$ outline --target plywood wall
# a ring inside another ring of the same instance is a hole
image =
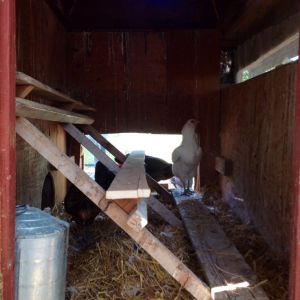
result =
[[[17,24],[17,70],[25,73],[57,89],[64,91],[65,86],[66,54],[66,33],[64,28],[55,17],[52,12],[44,1],[36,0],[16,0]],[[40,207],[43,183],[46,176],[50,168],[48,162],[42,157],[25,142],[21,138],[17,137],[17,203],[27,203],[35,206]],[[45,133],[51,137],[53,141],[58,143],[62,146],[64,137],[58,127],[52,123],[38,121],[34,123]],[[62,200],[63,194],[64,179],[55,174],[54,179],[59,184],[56,192],[57,200]]]
[[[234,165],[233,176],[221,178],[224,199],[233,206],[245,222],[253,222],[263,236],[278,253],[284,254],[288,253],[290,237],[292,190],[292,136],[294,120],[295,85],[296,64],[289,64],[241,84],[225,88],[221,93],[221,109],[222,113],[221,134],[221,153],[224,157],[232,160]]]
[[[95,127],[102,132],[141,132],[164,133],[179,133],[184,123],[190,118],[201,119],[201,144],[204,149],[204,153],[202,169],[204,177],[212,179],[215,175],[213,165],[213,158],[218,150],[217,137],[219,121],[219,59],[220,55],[219,36],[218,32],[213,30],[195,31],[187,31],[151,32],[121,32],[73,33],[68,34],[68,70],[67,83],[69,91],[77,98],[84,99],[97,109]]]

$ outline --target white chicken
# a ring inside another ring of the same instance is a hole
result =
[[[186,122],[181,131],[182,135],[182,142],[180,146],[174,149],[172,155],[172,159],[173,163],[172,168],[173,174],[180,179],[184,188],[183,195],[190,195],[194,193],[190,188],[192,184],[193,177],[195,177],[197,172],[197,167],[199,163],[201,158],[202,150],[199,144],[198,134],[195,131],[199,121],[191,119]]]

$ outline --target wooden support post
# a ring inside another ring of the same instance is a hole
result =
[[[206,285],[183,263],[170,251],[154,236],[145,228],[138,232],[134,230],[127,224],[128,218],[128,214],[123,211],[115,202],[108,203],[105,197],[104,190],[96,183],[62,152],[41,132],[32,124],[27,120],[23,118],[18,118],[16,124],[16,129],[18,134],[43,156],[63,174],[79,189],[97,205],[118,225],[142,247],[146,251],[155,259],[159,262],[164,269],[184,288],[192,294],[196,299],[203,300],[212,300],[210,292]]]
[[[0,157],[0,168],[1,172],[0,181],[0,272],[0,299],[9,300],[15,300],[14,277],[15,279],[14,270],[15,217],[16,191],[16,152],[15,129],[15,67],[16,63],[15,34],[16,30],[15,7],[15,1],[0,1],[0,125],[0,142],[1,146]]]
[[[145,199],[141,199],[140,201],[134,210],[130,213],[128,218],[127,223],[132,229],[136,231],[140,231],[142,229],[148,224],[147,205]]]
[[[32,91],[35,88],[31,85],[18,85],[20,86],[16,86],[16,97],[22,98],[26,98]]]

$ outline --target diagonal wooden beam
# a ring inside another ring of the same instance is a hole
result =
[[[125,160],[126,156],[121,152],[113,145],[100,134],[96,129],[91,126],[82,125],[78,127],[85,133],[88,134],[96,141],[119,160],[122,164]],[[156,181],[150,176],[148,174],[146,175],[148,183],[150,187],[151,188],[155,190],[165,199],[173,201],[173,197],[172,197],[171,193],[170,193]]]
[[[182,227],[183,225],[180,219],[175,216],[175,214],[171,211],[164,205],[153,196],[151,195],[150,197],[145,199],[146,202],[152,209],[154,211],[163,219],[169,223],[172,227]]]
[[[62,124],[65,130],[76,140],[81,144],[89,151],[108,168],[114,172],[118,172],[119,168],[115,162],[111,159],[102,151],[80,131],[77,127],[72,124]],[[178,227],[182,226],[182,222],[168,209],[157,199],[155,197],[151,197],[146,200],[148,205],[165,220],[169,224],[174,227]],[[89,127],[87,134],[91,135],[97,142],[114,155],[120,162],[124,162],[127,157],[111,144],[100,134],[92,127]],[[127,211],[124,206],[127,205],[129,200],[125,200],[122,202],[118,199],[118,203]],[[151,186],[149,183],[149,177],[156,184],[156,188],[161,186],[158,183],[147,174],[148,184]],[[128,209],[133,209],[132,204]],[[166,192],[169,197],[169,193],[167,190]],[[81,125],[79,128],[83,128]],[[166,189],[160,187],[164,190]]]
[[[61,124],[65,131],[89,151],[100,161],[110,170],[115,173],[119,172],[119,168],[117,164],[109,157],[102,151],[99,148],[99,147],[86,137],[84,133],[83,133],[76,127],[72,124]]]
[[[16,96],[21,98],[25,98],[31,93],[34,88],[34,86],[30,85],[18,85],[20,86],[16,86]]]
[[[54,143],[26,119],[19,117],[16,121],[16,130],[18,134],[55,167],[93,202],[97,205],[118,225],[145,250],[149,254],[160,263],[163,268],[184,288],[192,294],[196,299],[203,300],[212,300],[209,288],[184,264],[153,235],[145,228],[138,232],[134,230],[127,224],[128,218],[128,214],[113,202],[108,203],[106,199],[104,190],[77,166],[68,156],[58,149]]]

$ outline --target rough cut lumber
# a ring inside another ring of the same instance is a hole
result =
[[[71,124],[63,125],[65,129],[74,139],[80,143],[97,158],[108,168],[117,171],[120,169],[106,154],[87,138],[85,136],[77,127]],[[111,144],[100,134],[91,126],[85,126],[83,125],[78,127],[89,135],[102,146],[108,151],[112,153],[119,161],[123,163],[126,159],[126,156]],[[181,221],[168,209],[158,200],[154,196],[146,199],[148,205],[164,219],[169,224],[174,227],[181,226]],[[134,199],[125,199],[123,200],[118,200],[118,205],[127,212],[129,212],[134,208],[137,203],[133,201]],[[153,182],[155,182],[157,187],[161,186],[155,181],[155,180],[151,178]],[[169,195],[171,194],[168,191],[165,192]],[[149,178],[150,176],[145,175]]]
[[[174,190],[173,195],[177,203],[179,211],[186,228],[187,232],[196,252],[197,258],[201,265],[211,289],[212,296],[217,300],[231,299],[238,300],[252,299],[267,300],[268,298],[263,290],[260,286],[255,287],[256,281],[256,277],[242,256],[231,242],[226,236],[224,232],[213,216],[209,212],[207,208],[203,206],[199,200],[180,200],[180,192]]]
[[[22,86],[27,86],[29,85],[33,87],[29,93],[28,92],[26,96],[31,92],[37,95],[44,97],[49,100],[55,102],[59,102],[73,104],[73,109],[75,110],[88,111],[95,111],[95,109],[87,105],[86,105],[79,101],[73,99],[68,96],[64,95],[63,93],[59,92],[52,88],[29,76],[21,72],[17,72],[16,75],[16,79],[17,89]]]
[[[77,128],[74,125],[70,124],[62,124],[62,125],[67,133],[71,135],[75,140],[83,146],[90,152],[100,161],[110,170],[115,173],[119,172],[119,168],[117,164],[109,157],[102,151],[101,151],[97,145],[96,145],[90,140]]]
[[[180,219],[179,219],[168,209],[159,201],[153,196],[151,195],[150,197],[145,199],[146,203],[158,214],[172,226],[175,227],[182,227],[182,223]]]
[[[122,163],[126,160],[126,156],[122,153],[114,146],[108,141],[96,130],[91,126],[85,125],[83,125],[79,127],[87,134],[88,134],[96,141],[113,155]],[[173,201],[173,198],[171,194],[156,181],[150,176],[146,174],[147,181],[150,188],[156,190],[164,199]]]
[[[31,92],[34,88],[32,85],[20,85],[22,86],[17,86],[16,89],[16,96],[22,98],[26,98]]]
[[[84,133],[89,135],[103,147],[113,155],[114,155],[117,160],[119,160],[120,163],[122,163],[126,160],[126,156],[113,145],[97,131],[94,127],[87,125],[80,125],[75,127],[79,127]]]
[[[146,251],[155,259],[159,262],[164,269],[184,288],[192,294],[196,299],[203,300],[208,300],[212,299],[208,287],[184,264],[175,256],[154,236],[145,228],[138,232],[134,230],[127,224],[128,216],[120,207],[113,202],[108,203],[106,199],[104,190],[96,183],[92,179],[61,151],[41,132],[32,124],[27,120],[23,118],[17,118],[16,125],[16,130],[18,134],[62,173],[79,189],[97,205],[118,225],[142,247]]]
[[[221,175],[226,176],[231,176],[233,172],[233,162],[230,160],[223,158],[225,157],[217,156],[215,160],[215,170],[221,174]]]
[[[50,121],[67,123],[82,124],[90,124],[95,121],[91,118],[77,113],[71,112],[53,107],[36,102],[16,97],[16,114],[17,116],[30,118]]]
[[[139,231],[145,227],[148,223],[147,204],[145,200],[146,199],[141,199],[136,207],[136,209],[132,211],[129,215],[127,222],[127,223],[133,230],[138,231]]]
[[[144,161],[145,155],[143,151],[133,151],[128,157],[123,164],[110,186],[106,193],[106,198],[112,200],[126,199],[143,198],[149,198],[151,191],[147,184],[145,173]]]
[[[139,202],[139,199],[135,198],[137,199],[123,199],[119,200],[116,202],[118,206],[120,206],[123,210],[129,214],[136,208]]]

